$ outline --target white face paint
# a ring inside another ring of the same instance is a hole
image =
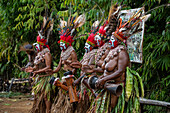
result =
[[[35,46],[36,50],[38,51],[42,50],[40,48],[40,45],[37,43],[34,43],[33,46]]]
[[[99,47],[101,44],[101,37],[98,35],[95,36],[95,41],[97,41],[97,46]]]
[[[85,47],[85,51],[86,53],[90,52],[90,43],[89,45],[86,41],[85,45],[84,49]]]
[[[114,45],[115,39],[113,35],[112,35],[109,42],[110,46],[112,47],[116,46]]]
[[[60,48],[61,50],[65,50],[66,48],[66,47],[65,43],[61,42],[60,43]]]

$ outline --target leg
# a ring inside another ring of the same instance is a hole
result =
[[[111,94],[111,109],[112,109],[116,106],[118,101],[118,97],[114,95]]]
[[[50,99],[49,101],[46,94],[44,97],[46,108],[46,113],[50,113],[51,108],[51,104]]]

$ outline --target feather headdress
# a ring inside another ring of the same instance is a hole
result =
[[[78,17],[75,16],[73,17],[70,16],[67,22],[63,20],[60,20],[60,25],[58,30],[59,30],[60,37],[60,41],[57,43],[61,43],[59,42],[61,41],[69,45],[71,45],[71,44],[73,41],[73,37],[75,36],[76,32],[76,28],[80,27],[85,23],[86,17],[85,19],[85,14],[83,14]]]
[[[100,23],[98,19],[97,21],[94,22],[91,28],[91,33],[90,33],[86,42],[91,45],[91,46],[96,47],[96,44],[95,37],[97,33],[99,26]]]
[[[99,35],[102,39],[103,40],[107,40],[106,35],[106,31],[107,27],[106,26],[108,25],[108,21],[106,19],[104,23],[102,26],[100,26],[98,33],[97,31],[97,35]]]
[[[142,29],[142,28],[139,27],[141,23],[141,21],[146,21],[150,16],[150,14],[146,15],[143,15],[142,12],[144,8],[143,6],[140,10],[139,8],[139,11],[134,14],[129,20],[123,23],[122,24],[122,20],[120,17],[117,28],[114,33],[112,33],[114,36],[123,42],[125,40],[126,40],[131,36],[143,30]]]
[[[43,37],[45,39],[46,37],[47,41],[48,41],[51,30],[52,32],[53,26],[53,19],[51,17],[47,17],[45,16],[43,20],[43,25],[41,30],[39,31],[38,32],[38,33],[42,40]]]
[[[120,11],[122,6],[120,4],[120,6],[117,4],[113,5],[112,5],[109,12],[108,20],[108,24],[106,29],[106,33],[109,37],[110,36],[112,32],[116,30],[116,26],[118,22],[118,17],[119,11]]]
[[[99,25],[100,23],[98,19],[97,21],[95,21],[92,25],[91,29],[91,33],[96,34],[97,30],[98,32]]]
[[[51,14],[51,17],[49,17],[45,16],[43,20],[43,24],[41,29],[42,30],[38,31],[37,42],[32,45],[36,46],[38,44],[46,47],[50,50],[48,43],[49,37],[49,36],[53,28],[53,22],[52,15],[53,11]]]

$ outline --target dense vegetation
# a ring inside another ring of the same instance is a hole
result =
[[[25,73],[20,71],[15,65],[23,66],[27,63],[28,59],[24,52],[19,52],[19,48],[23,43],[27,42],[31,43],[36,42],[37,31],[40,30],[43,18],[46,12],[49,16],[53,9],[53,12],[59,14],[57,18],[55,15],[54,18],[55,19],[53,32],[49,41],[51,52],[53,56],[54,64],[57,65],[59,58],[60,52],[59,46],[57,42],[59,39],[57,28],[58,22],[58,17],[68,18],[67,17],[70,12],[70,8],[72,14],[76,13],[80,14],[85,13],[86,15],[87,21],[79,31],[78,35],[84,34],[88,33],[93,22],[98,19],[101,19],[103,11],[105,19],[108,15],[110,6],[111,6],[111,0],[57,0],[14,0],[16,1],[8,0],[1,0],[0,3],[0,53],[0,76],[5,79],[8,79],[14,76],[17,77],[25,77],[28,75]],[[145,97],[150,99],[166,101],[170,101],[169,95],[170,89],[170,74],[169,76],[170,68],[170,36],[169,29],[170,25],[169,6],[170,5],[168,0],[142,0],[138,1],[134,0],[124,0],[124,3],[128,6],[124,9],[136,8],[140,7],[145,6],[145,11],[152,14],[151,18],[146,22],[145,27],[145,31],[143,47],[143,64],[132,64],[132,68],[138,71],[143,79],[145,91]],[[84,53],[83,45],[87,37],[87,35],[76,40],[73,44],[75,48],[79,59],[81,59]],[[145,106],[145,109],[151,112],[165,112],[165,108],[157,107]],[[113,4],[117,2],[121,2],[122,0],[112,0]]]

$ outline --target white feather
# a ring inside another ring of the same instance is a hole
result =
[[[73,28],[71,31],[71,35],[74,33],[75,29]]]
[[[114,15],[118,13],[118,12],[121,8],[121,6],[119,6],[116,11],[111,15]]]
[[[108,25],[103,29],[106,30],[109,26]]]
[[[125,28],[121,28],[120,27],[119,32],[121,32],[125,30],[127,29]]]
[[[92,26],[93,27],[97,27],[99,24],[99,20],[98,20],[94,22]]]
[[[74,24],[79,26],[76,27],[81,27],[85,22],[86,19],[85,14],[80,15],[77,19],[76,19]],[[78,25],[79,23],[80,25]],[[80,23],[81,23],[82,24],[80,24]]]
[[[148,20],[148,19],[151,15],[152,14],[147,14],[149,15],[146,15],[142,17],[139,18],[141,19],[145,19],[143,20],[144,22]]]
[[[60,19],[60,27],[63,28],[65,26],[67,26],[67,22]]]

